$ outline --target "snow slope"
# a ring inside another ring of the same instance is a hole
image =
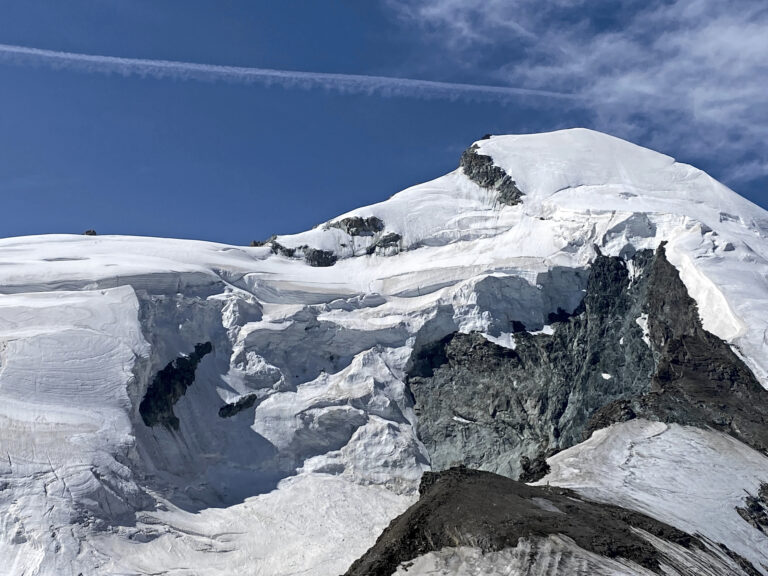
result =
[[[588,441],[561,452],[549,459],[551,472],[537,483],[568,487],[593,500],[620,505],[652,516],[689,533],[698,533],[714,542],[722,543],[749,560],[756,566],[768,567],[768,536],[743,520],[735,509],[744,506],[745,496],[757,494],[761,484],[768,478],[768,457],[753,450],[731,437],[715,431],[639,420],[633,420],[596,431]]]
[[[0,552],[7,574],[137,574],[151,573],[336,574],[368,547],[386,522],[410,504],[428,457],[415,432],[417,417],[404,384],[404,371],[413,347],[457,331],[484,331],[492,340],[515,344],[498,319],[523,321],[529,330],[544,330],[548,313],[576,308],[584,288],[552,270],[588,267],[597,246],[607,255],[623,255],[668,241],[667,254],[698,304],[705,327],[736,347],[768,388],[768,251],[767,214],[693,167],[606,135],[581,129],[536,135],[495,137],[477,142],[478,153],[489,156],[514,179],[524,195],[520,206],[499,205],[494,191],[479,187],[460,170],[396,194],[385,202],[355,210],[305,233],[275,238],[280,247],[299,249],[293,257],[268,245],[250,248],[195,241],[109,236],[41,236],[0,240],[0,482]],[[181,423],[178,430],[144,424],[138,407],[157,371],[208,340],[214,349],[199,365],[195,382],[172,408]],[[354,216],[380,218],[385,229],[370,236],[352,236],[332,224]],[[339,260],[331,267],[311,267],[300,257],[304,246],[333,253]],[[246,408],[224,419],[219,408],[240,402]],[[387,233],[400,238],[386,247],[375,245]],[[483,278],[498,277],[491,293]],[[686,527],[702,531],[695,518]]]

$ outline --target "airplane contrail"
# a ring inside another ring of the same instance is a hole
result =
[[[578,95],[554,91],[515,87],[453,83],[383,76],[313,72],[203,64],[179,61],[129,58],[57,51],[14,45],[0,44],[0,61],[17,65],[45,65],[55,69],[64,69],[95,74],[148,77],[159,79],[189,80],[213,82],[220,81],[243,84],[277,85],[286,88],[300,88],[304,89],[321,88],[342,93],[379,95],[387,97],[405,97],[504,101],[521,96],[574,100],[581,99]]]

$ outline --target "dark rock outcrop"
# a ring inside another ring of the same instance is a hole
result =
[[[173,406],[186,392],[187,388],[195,382],[195,372],[200,361],[213,350],[211,342],[195,344],[194,352],[186,356],[182,356],[172,361],[157,373],[140,404],[139,411],[145,424],[150,427],[160,424],[176,431],[179,427],[179,421],[173,411]]]
[[[542,478],[550,471],[550,467],[546,461],[545,454],[540,452],[534,459],[524,456],[522,457],[520,462],[522,470],[518,478],[519,482],[534,482]]]
[[[463,152],[460,161],[460,166],[468,178],[484,188],[496,190],[498,194],[498,199],[500,203],[512,206],[519,204],[522,200],[523,193],[517,186],[515,181],[501,168],[495,165],[490,156],[478,154],[478,146],[475,144]]]
[[[337,256],[331,251],[322,250],[303,245],[293,248],[286,247],[274,240],[270,240],[270,245],[272,253],[281,255],[290,258],[303,258],[310,266],[317,267],[326,267],[334,265],[337,260]]]
[[[495,474],[459,467],[440,473],[425,473],[421,483],[419,501],[392,522],[368,551],[350,567],[345,576],[389,576],[403,563],[430,552],[452,547],[469,546],[487,552],[516,547],[521,538],[539,539],[552,535],[561,535],[571,539],[578,547],[601,556],[623,559],[662,575],[661,563],[672,565],[682,574],[698,575],[697,566],[687,566],[677,558],[671,559],[642,534],[661,539],[683,550],[692,551],[698,559],[704,557],[711,567],[729,570],[737,563],[746,574],[759,574],[749,562],[736,556],[733,563],[716,554],[698,538],[642,514],[614,506],[595,503],[581,498],[578,494],[567,489],[529,486]]]
[[[326,267],[333,266],[337,260],[337,256],[331,251],[316,249],[304,246],[306,247],[302,247],[305,261],[311,266],[316,267]]]
[[[236,402],[224,404],[220,409],[218,413],[221,418],[228,418],[234,416],[240,412],[253,406],[258,398],[258,394],[249,394],[239,398]]]
[[[83,235],[90,236],[96,236],[98,235],[95,229],[87,229],[83,234]]]
[[[378,251],[387,251],[390,249],[399,249],[400,242],[402,238],[400,234],[390,232],[377,239],[366,249],[366,253],[369,255],[376,253]]]
[[[273,254],[278,254],[284,256],[288,258],[293,258],[296,252],[296,248],[290,248],[286,247],[274,240],[269,241],[271,250]]]
[[[515,332],[516,348],[512,350],[492,343],[479,334],[455,334],[415,350],[408,371],[408,381],[419,417],[418,432],[430,454],[433,468],[439,470],[458,464],[489,470],[515,478],[535,479],[547,469],[541,465],[531,466],[555,452],[580,442],[590,416],[603,406],[615,400],[641,394],[647,390],[655,365],[652,352],[643,339],[643,331],[636,320],[642,313],[646,284],[641,277],[630,280],[627,266],[621,259],[598,256],[590,270],[585,297],[572,316],[564,312],[556,315],[553,334],[528,334],[520,323],[511,322],[506,331]],[[633,260],[633,265],[641,270],[649,266],[652,254],[640,253]],[[461,416],[454,409],[461,406]]]
[[[353,216],[329,223],[327,226],[337,228],[345,232],[351,236],[372,236],[377,233],[383,231],[385,226],[383,221],[375,216],[362,218],[364,217]]]
[[[667,261],[663,244],[655,253],[647,249],[636,253],[628,260],[598,255],[591,268],[584,300],[572,315],[557,314],[552,334],[529,334],[512,323],[506,330],[515,333],[515,350],[500,347],[478,334],[455,334],[413,350],[407,379],[419,418],[418,433],[428,450],[434,470],[461,464],[531,481],[547,470],[531,464],[582,441],[597,429],[638,417],[723,430],[762,452],[768,452],[768,393],[728,345],[702,328],[695,302],[688,294],[675,268]]]
[[[657,359],[657,366],[650,382],[648,393],[609,405],[595,415],[595,422],[602,426],[627,414],[674,423],[714,428],[729,434],[759,451],[768,454],[768,394],[749,369],[726,342],[703,329],[699,316],[696,302],[690,297],[675,268],[666,260],[664,244],[658,250],[650,272],[647,300],[649,337]],[[596,428],[597,424],[591,424],[590,430]]]
[[[268,239],[264,240],[254,240],[250,243],[250,247],[260,247],[264,246],[271,245],[277,237],[276,235],[271,235]]]
[[[758,530],[764,533],[768,534],[768,483],[763,483],[760,488],[757,495],[748,494],[745,499],[745,506],[735,508],[740,516]]]

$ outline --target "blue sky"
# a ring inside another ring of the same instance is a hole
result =
[[[768,9],[763,1],[672,0],[646,3],[623,0],[392,0],[218,1],[168,0],[0,0],[0,93],[0,236],[83,231],[195,238],[242,244],[274,234],[300,231],[357,206],[378,201],[407,186],[438,176],[454,168],[463,149],[485,133],[526,133],[583,125],[633,140],[699,166],[755,202],[768,207]],[[112,61],[88,63],[15,52],[9,45],[76,54],[347,75],[338,80],[321,76],[272,82],[186,68],[162,72],[137,62],[121,68]],[[362,75],[541,90],[565,95],[495,94],[355,78]]]

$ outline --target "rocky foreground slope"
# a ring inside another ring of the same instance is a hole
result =
[[[768,574],[768,214],[696,169],[615,138],[584,129],[537,135],[489,137],[470,146],[454,172],[296,235],[271,237],[248,248],[192,241],[108,236],[43,236],[0,240],[0,574],[252,574],[257,575],[328,574]]]
[[[392,574],[510,574],[529,575],[546,574],[637,575],[660,574],[759,574],[748,561],[728,549],[698,536],[692,536],[644,515],[615,506],[600,504],[581,498],[578,493],[564,488],[529,486],[495,474],[458,467],[439,473],[426,472],[422,479],[419,501],[390,525],[372,548],[349,569],[347,576],[388,576]]]

